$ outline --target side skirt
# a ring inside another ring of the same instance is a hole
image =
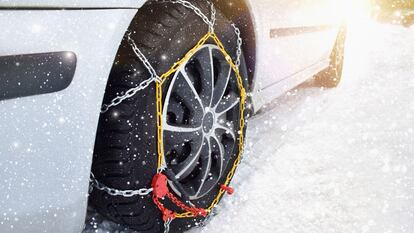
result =
[[[261,89],[255,91],[252,96],[255,112],[259,111],[264,105],[279,97],[288,91],[308,80],[312,78],[316,74],[322,70],[329,66],[329,59],[323,60],[299,72],[285,78],[271,85]]]

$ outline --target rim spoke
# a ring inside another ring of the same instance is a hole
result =
[[[209,48],[204,50],[206,50],[208,54],[204,55],[200,54],[201,57],[200,60],[202,72],[202,76],[201,78],[203,79],[201,97],[205,106],[211,106],[212,99],[213,95],[214,81],[214,71],[213,58],[212,51],[211,47],[206,47]],[[208,57],[203,57],[206,56]]]
[[[181,74],[191,91],[194,96],[193,96],[197,101],[201,108],[202,110],[203,108],[203,103],[193,84],[189,78],[187,73],[183,70],[182,69],[178,72]],[[185,96],[182,98],[191,98],[191,96]]]
[[[219,156],[218,161],[220,165],[220,169],[219,176],[220,178],[223,171],[225,159],[225,150],[219,139],[215,136],[212,136],[212,141],[215,141],[215,144],[218,145],[219,153],[218,152]]]
[[[221,100],[217,106],[216,109],[216,113],[220,116],[236,106],[238,103],[239,105],[240,100],[234,93],[230,93],[230,94],[221,99]]]
[[[216,130],[221,130],[225,132],[227,134],[231,136],[234,141],[236,141],[236,136],[234,130],[226,126],[221,125],[217,125],[219,126],[216,126]]]
[[[204,111],[201,100],[199,97],[192,84],[188,79],[185,74],[181,72],[177,72],[172,81],[169,88],[164,102],[163,113],[163,125],[167,127],[169,131],[183,131],[176,128],[171,128],[174,125],[180,128],[192,128],[201,127]],[[168,122],[169,120],[169,114],[172,114],[174,117],[173,123]],[[171,126],[169,129],[167,126]]]
[[[212,158],[211,157],[212,150],[211,149],[211,144],[210,139],[208,139],[206,138],[205,142],[207,143],[203,146],[202,157],[201,155],[202,165],[202,171],[203,171],[201,175],[202,175],[200,184],[195,196],[197,197],[203,189],[206,181],[207,180],[210,173],[211,163]]]
[[[185,110],[185,107],[183,107],[183,104],[178,101],[178,100],[174,98],[170,98],[170,101],[164,105],[164,111],[163,116],[167,116],[163,118],[163,125],[171,124],[174,125],[178,125],[180,124],[186,126],[193,125],[197,125],[196,119],[188,119],[188,114]],[[202,123],[197,123],[200,124]]]
[[[206,87],[206,90],[208,90],[209,100],[210,100],[208,106],[212,106],[212,104],[214,93],[214,84],[215,86],[214,79],[215,78],[214,75],[215,75],[214,72],[215,72],[214,69],[213,52],[211,47],[208,47],[209,52],[210,64],[210,81],[211,82],[207,83],[208,87]]]
[[[182,162],[175,166],[174,166],[173,170],[179,171],[176,174],[176,179],[180,181],[181,180],[182,180],[191,174],[191,173],[196,167],[198,163],[201,153],[203,147],[205,147],[205,141],[201,140],[199,141],[202,143],[197,143],[196,142],[194,146],[192,146],[191,151],[187,158]]]
[[[185,67],[187,67],[186,71],[190,71],[187,73],[191,78],[202,81],[199,83],[201,84],[199,92],[200,93],[200,97],[204,107],[209,107],[211,104],[213,96],[214,78],[214,70],[212,50],[211,46],[208,45],[196,53],[192,60],[189,61]],[[191,72],[190,70],[195,70],[195,72]]]
[[[177,148],[182,147],[183,144],[187,143],[191,143],[193,148],[193,146],[199,147],[196,145],[201,145],[202,141],[200,138],[202,137],[202,133],[200,129],[199,131],[190,131],[186,132],[182,131],[181,132],[177,131],[163,131],[164,135],[163,135],[165,147],[165,151],[167,152],[172,150],[176,150]]]
[[[227,88],[231,74],[232,74],[232,70],[230,66],[230,65],[225,64],[225,68],[221,70],[219,75],[218,76],[217,81],[215,84],[213,97],[212,106],[217,107],[217,106],[222,98],[223,99],[224,94]]]
[[[185,133],[193,133],[201,130],[201,126],[197,127],[193,127],[175,126],[171,125],[167,123],[166,123],[164,124],[163,125],[163,130],[172,132]]]

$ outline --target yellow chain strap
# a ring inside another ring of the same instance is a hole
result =
[[[228,185],[234,175],[235,171],[241,160],[241,158],[244,148],[244,133],[245,121],[244,116],[245,104],[247,96],[239,69],[225,49],[223,45],[215,33],[209,31],[205,36],[200,39],[196,46],[186,53],[184,57],[173,65],[167,72],[160,76],[161,82],[156,82],[156,96],[157,118],[158,165],[159,172],[165,165],[165,161],[163,137],[162,114],[163,105],[162,100],[162,86],[165,80],[177,71],[179,67],[189,60],[201,46],[205,44],[207,40],[211,38],[216,44],[235,73],[236,74],[237,82],[240,93],[240,132],[237,157],[233,165],[226,178],[224,185]],[[225,192],[225,191],[221,189],[211,204],[206,210],[209,214],[218,203]],[[189,218],[196,217],[191,213],[186,211],[185,213],[177,214],[175,218]]]

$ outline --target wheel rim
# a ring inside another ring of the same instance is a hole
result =
[[[333,66],[335,73],[335,77],[336,79],[340,78],[340,77],[342,73],[344,56],[344,39],[345,33],[342,28],[340,34],[339,39],[340,40],[336,42],[335,51],[335,53],[332,66]]]
[[[333,67],[334,67],[335,74],[335,78],[337,79],[339,78],[342,71],[342,64],[343,56],[342,49],[340,43],[338,43],[338,45],[336,47],[336,51],[334,61]]]
[[[204,196],[216,187],[234,153],[235,146],[238,140],[240,104],[239,93],[234,72],[216,45],[204,45],[197,50],[189,61],[180,67],[172,79],[165,97],[163,111],[163,136],[166,165],[175,175],[177,182],[170,182],[170,186],[179,195],[183,195],[179,190],[186,192],[191,200],[196,200]]]

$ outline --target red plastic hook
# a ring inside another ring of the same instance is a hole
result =
[[[153,193],[157,198],[164,198],[169,192],[167,185],[167,177],[163,174],[161,173],[159,173],[154,176],[152,181]]]
[[[221,184],[220,187],[222,190],[226,191],[228,195],[232,195],[234,193],[234,189],[230,187],[223,184]]]

